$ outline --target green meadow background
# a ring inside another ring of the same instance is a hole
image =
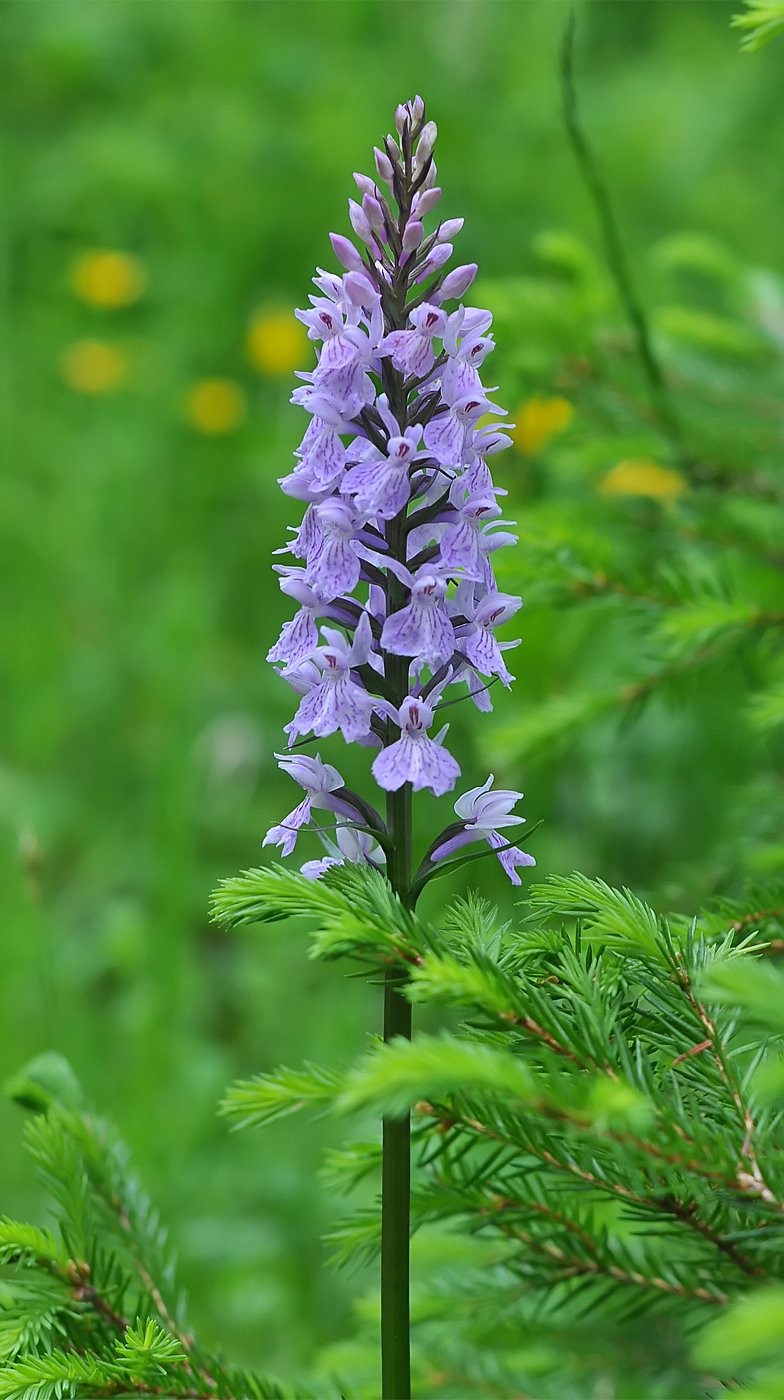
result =
[[[465,215],[459,261],[476,260],[498,318],[500,396],[514,412],[533,396],[565,398],[587,352],[565,322],[557,336],[504,316],[505,288],[534,277],[552,236],[601,266],[594,210],[578,177],[560,118],[556,57],[568,6],[552,0],[4,0],[0,23],[0,1078],[47,1048],[67,1055],[99,1109],[116,1119],[171,1230],[199,1332],[237,1360],[291,1377],[321,1367],[356,1327],[354,1302],[374,1276],[332,1274],[321,1238],[339,1208],[318,1176],[324,1146],[341,1140],[334,1123],[281,1123],[259,1135],[231,1135],[215,1110],[230,1080],[280,1063],[351,1058],[379,1023],[378,990],[306,959],[307,929],[293,924],[227,935],[208,923],[208,893],[219,878],[258,862],[264,831],[298,799],[274,763],[292,698],[264,661],[286,611],[269,564],[298,508],[277,490],[306,421],[288,402],[294,365],[277,317],[304,303],[315,264],[333,266],[327,231],[348,231],[346,201],[400,101],[420,91],[439,126],[438,160],[444,216]],[[781,49],[741,57],[725,0],[591,0],[578,6],[577,65],[585,121],[603,162],[642,296],[667,300],[655,251],[678,234],[697,235],[739,266],[784,276],[784,114]],[[694,721],[672,704],[533,761],[495,750],[497,775],[525,791],[539,873],[578,867],[687,909],[720,887],[735,798],[752,781],[759,759],[748,733],[736,724],[732,673],[704,680]],[[487,777],[487,736],[554,687],[576,646],[590,673],[592,639],[555,613],[522,611],[516,687],[489,720],[456,708],[453,734],[468,786]],[[562,478],[547,475],[559,438],[518,445],[497,462],[512,516],[525,520]],[[41,1200],[22,1151],[17,1110],[0,1103],[0,1213],[40,1215]],[[100,249],[133,257],[140,294],[120,305],[85,294],[85,257]],[[321,745],[349,782],[368,791],[365,753]],[[603,472],[640,448],[620,426],[595,460]],[[477,865],[475,882],[514,910],[496,867]],[[590,451],[593,428],[578,408],[566,430],[574,450]],[[450,820],[450,802],[422,800],[421,833]],[[597,314],[611,329],[623,320],[606,287]],[[725,379],[742,344],[713,346]],[[710,294],[697,284],[678,293],[710,312]],[[247,334],[260,320],[272,338],[265,353]],[[781,453],[781,413],[775,403],[772,454]],[[442,883],[424,901],[435,912],[446,894]]]

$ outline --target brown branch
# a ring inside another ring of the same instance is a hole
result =
[[[755,924],[761,923],[773,918],[780,922],[784,922],[784,908],[774,908],[765,910],[756,911],[733,921],[730,925],[731,930],[738,933]],[[778,945],[777,951],[784,951],[784,940],[773,940],[767,947],[772,948],[774,943]]]
[[[71,1286],[72,1295],[75,1301],[85,1303],[104,1316],[123,1337],[130,1325],[130,1321],[114,1310],[106,1299],[87,1281],[91,1272],[89,1264],[82,1261],[68,1260],[64,1269],[59,1271]]]
[[[730,1074],[724,1053],[724,1048],[715,1026],[703,1005],[694,994],[688,974],[682,963],[682,954],[678,951],[673,966],[677,977],[693,1010],[698,1017],[710,1040],[714,1060],[721,1078],[732,1098],[744,1130],[744,1137],[741,1149],[741,1159],[736,1169],[734,1185],[745,1195],[753,1196],[771,1206],[779,1213],[784,1213],[784,1203],[777,1198],[765,1181],[757,1160],[753,1145],[755,1126],[750,1110],[743,1102],[737,1086]]]
[[[740,1269],[748,1275],[760,1278],[768,1277],[765,1271],[756,1265],[750,1258],[737,1248],[733,1242],[726,1239],[698,1217],[696,1203],[686,1205],[675,1198],[665,1198],[659,1203],[661,1207],[712,1244],[723,1253]]]
[[[565,1251],[550,1241],[541,1242],[524,1230],[512,1226],[500,1224],[500,1228],[507,1238],[520,1240],[532,1253],[545,1255],[563,1261],[568,1265],[560,1275],[561,1279],[583,1275],[611,1277],[619,1281],[648,1289],[655,1289],[679,1296],[722,1305],[731,1302],[730,1296],[718,1291],[714,1292],[702,1288],[688,1289],[683,1285],[670,1283],[659,1276],[649,1277],[637,1271],[629,1272],[600,1259],[588,1260],[569,1258]],[[594,1246],[592,1252],[597,1253]]]

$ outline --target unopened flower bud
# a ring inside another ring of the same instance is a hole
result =
[[[357,271],[363,268],[363,262],[361,256],[351,241],[344,236],[331,232],[329,236],[336,257],[343,267],[350,271]]]
[[[424,234],[424,229],[423,224],[418,220],[410,218],[403,233],[402,244],[404,252],[410,252],[417,248],[422,241]]]
[[[358,237],[367,243],[371,243],[373,235],[371,226],[361,207],[355,201],[350,199],[348,202],[349,208],[349,217],[353,228]]]
[[[432,189],[424,190],[415,195],[411,205],[413,215],[420,219],[422,219],[436,207],[441,197],[441,189],[437,187]]]
[[[383,210],[379,202],[372,193],[365,193],[362,202],[362,208],[372,228],[378,231],[382,231],[384,227],[384,215]]]
[[[425,104],[421,96],[416,95],[411,106],[412,117],[417,124],[421,122],[425,114]]]
[[[437,242],[441,243],[449,241],[460,233],[464,224],[464,218],[455,218],[442,223],[437,234]]]
[[[399,162],[400,158],[400,150],[398,144],[390,133],[385,140],[385,144],[390,160],[394,162]]]
[[[431,164],[423,183],[422,188],[422,192],[425,192],[435,187],[437,176],[437,168],[434,160]]]
[[[434,247],[428,257],[428,261],[432,269],[438,269],[442,267],[452,255],[453,249],[451,243],[442,243]]]
[[[373,196],[375,193],[375,184],[369,177],[361,173],[355,172],[353,178],[361,195],[369,195]]]
[[[374,155],[376,167],[379,177],[389,184],[391,184],[393,179],[393,172],[394,168],[391,161],[386,153],[374,147]]]
[[[343,280],[343,285],[349,301],[356,306],[369,306],[378,299],[379,293],[367,274],[359,271],[350,271]]]
[[[406,104],[399,104],[396,110],[394,121],[398,134],[402,135],[409,123],[409,115]]]
[[[434,247],[428,255],[415,280],[420,283],[434,272],[439,270],[448,260],[453,250],[451,244],[441,244]]]
[[[455,267],[447,276],[439,291],[439,301],[451,298],[462,297],[474,280],[478,269],[475,263]]]
[[[426,161],[431,154],[437,137],[437,127],[435,121],[430,121],[425,125],[423,129],[417,145],[416,158],[419,165],[423,166]]]

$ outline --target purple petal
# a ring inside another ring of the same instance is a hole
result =
[[[434,418],[425,426],[424,439],[427,448],[441,465],[455,467],[460,466],[465,437],[465,429],[455,414],[450,412]]]
[[[295,667],[307,659],[318,646],[318,632],[313,611],[308,608],[301,608],[294,617],[284,625],[278,640],[267,654],[267,662],[283,661]]]
[[[406,782],[411,782],[415,791],[427,787],[438,797],[453,788],[460,773],[459,765],[450,753],[440,745],[423,735],[415,737],[404,733],[396,743],[382,750],[372,765],[372,772],[380,786],[389,791],[396,791]]]
[[[498,860],[509,877],[512,883],[519,886],[522,882],[517,872],[516,867],[536,866],[535,858],[513,846],[498,852]],[[503,837],[498,832],[489,832],[486,838],[489,845],[495,849],[506,844]]]
[[[311,800],[308,796],[287,816],[281,824],[271,827],[264,838],[262,845],[274,844],[280,846],[282,856],[287,857],[295,848],[299,829],[310,821],[311,811]]]
[[[408,606],[389,616],[384,625],[381,641],[382,648],[396,655],[419,657],[434,670],[451,658],[455,649],[454,632],[452,624],[439,606],[424,607],[413,602]]]

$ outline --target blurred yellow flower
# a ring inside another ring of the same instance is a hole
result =
[[[128,374],[128,362],[124,353],[115,346],[99,340],[81,340],[65,348],[60,361],[60,369],[63,380],[70,388],[79,393],[97,395],[110,393],[123,383]]]
[[[129,305],[141,298],[147,283],[147,272],[142,262],[133,255],[115,251],[96,249],[84,254],[75,262],[71,270],[71,285],[77,296],[90,305],[102,308],[115,308]]]
[[[534,396],[522,404],[515,413],[516,427],[510,432],[513,440],[522,452],[532,455],[540,451],[555,434],[564,430],[572,419],[574,410],[570,402],[562,397],[541,398]]]
[[[289,374],[303,363],[307,348],[307,338],[304,326],[289,312],[262,311],[257,312],[251,320],[247,337],[247,352],[253,367],[267,376],[281,376]]]
[[[233,381],[218,378],[201,380],[195,383],[188,393],[185,406],[187,421],[199,432],[215,436],[228,434],[237,429],[245,418],[246,410],[246,397],[241,387]]]
[[[599,492],[608,495],[636,495],[664,501],[673,501],[687,489],[686,482],[680,473],[664,468],[649,457],[625,459],[612,468],[599,485]]]

